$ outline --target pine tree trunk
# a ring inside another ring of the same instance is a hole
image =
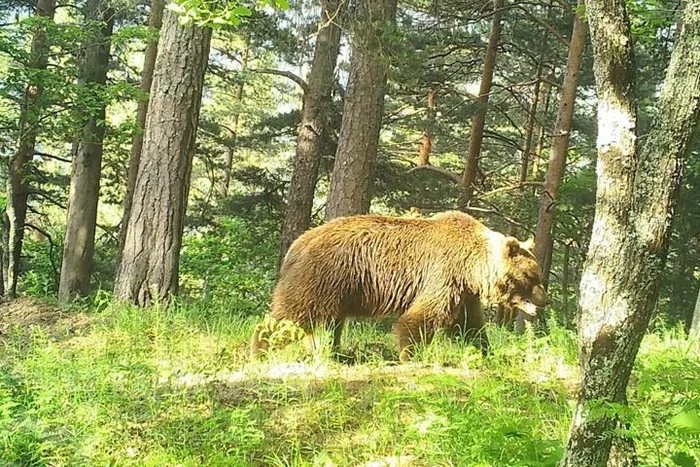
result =
[[[468,153],[462,180],[462,197],[461,204],[467,206],[473,197],[474,185],[482,143],[485,124],[487,106],[491,89],[497,51],[500,39],[502,11],[504,6],[504,0],[493,0],[494,10],[488,44],[486,50],[482,77],[477,104],[477,108],[472,120]]]
[[[430,88],[427,94],[427,104],[425,126],[421,139],[421,145],[419,151],[419,157],[418,166],[430,165],[430,156],[432,151],[433,135],[436,115],[437,99],[437,95],[434,89]]]
[[[550,154],[543,190],[540,199],[539,213],[535,236],[535,255],[542,268],[543,278],[547,279],[549,275],[549,268],[545,266],[547,256],[551,255],[552,241],[552,229],[556,208],[556,201],[560,185],[565,173],[565,169],[571,130],[573,123],[574,108],[579,75],[586,41],[587,27],[578,14],[574,12],[574,24],[570,43],[566,70]]]
[[[228,196],[231,174],[233,163],[233,156],[237,142],[238,128],[240,114],[237,110],[231,117],[230,138],[230,145],[227,149],[224,170],[224,176],[219,191],[219,196],[224,199]],[[246,37],[245,48],[241,60],[241,65],[240,70],[242,73],[246,71],[248,67],[249,56],[250,52],[250,38]],[[243,99],[244,87],[244,82],[242,79],[237,85],[235,95],[235,103],[240,106]]]
[[[146,46],[144,54],[144,63],[141,75],[140,91],[148,97],[140,100],[137,105],[136,123],[137,129],[132,136],[132,142],[127,177],[127,183],[124,204],[124,209],[120,231],[119,246],[117,254],[116,267],[119,267],[126,237],[126,229],[130,218],[134,192],[143,144],[145,126],[148,109],[149,96],[152,83],[159,39],[154,37]],[[165,0],[152,0],[148,23],[149,30],[153,33],[161,30]]]
[[[666,259],[670,225],[677,197],[681,170],[698,117],[700,86],[700,0],[688,1],[683,16],[683,29],[673,51],[660,99],[658,114],[639,154],[635,150],[637,120],[634,91],[634,58],[628,18],[623,1],[587,0],[587,12],[592,36],[598,104],[598,146],[596,211],[589,251],[581,281],[580,294],[581,321],[580,332],[583,379],[562,466],[603,466],[608,464],[613,437],[609,435],[618,423],[615,417],[594,413],[595,406],[626,403],[626,389],[635,358],[658,298],[660,278]],[[627,457],[624,464],[635,465],[635,459]]]
[[[339,52],[341,33],[339,23],[347,3],[341,0],[322,0],[313,60],[307,79],[308,88],[303,97],[301,120],[298,133],[296,150],[287,201],[287,209],[284,221],[280,251],[280,265],[292,242],[302,233],[310,227],[314,196],[323,149],[323,142],[327,135],[332,101],[332,92],[335,81],[334,73]]]
[[[357,18],[355,22],[351,48],[352,54],[351,65],[339,138],[324,219],[328,220],[341,216],[364,213],[369,211],[381,123],[384,106],[384,99],[389,57],[383,50],[381,37],[387,24],[395,22],[397,4],[397,0],[359,0],[356,9]]]
[[[105,127],[106,103],[100,96],[100,92],[106,83],[110,54],[111,38],[114,21],[114,12],[104,0],[89,0],[85,7],[85,18],[90,22],[99,21],[103,23],[83,46],[83,56],[79,74],[78,83],[97,105],[96,109],[88,109],[87,118],[75,140],[71,177],[62,263],[58,295],[59,303],[64,304],[68,302],[76,295],[86,295],[89,291],[93,264],[94,242],[97,215],[103,146]]]
[[[541,83],[542,66],[540,65],[537,70],[536,82],[533,87],[533,94],[528,113],[528,119],[526,125],[525,141],[521,157],[521,164],[519,176],[519,182],[521,186],[527,181],[532,149],[533,136],[535,127],[537,109],[539,102]]]
[[[117,299],[144,306],[154,301],[166,302],[178,291],[178,268],[199,112],[211,38],[211,30],[179,24],[177,15],[168,9],[164,16],[145,130],[143,149],[136,180],[132,210],[127,229],[122,259],[117,271],[114,294]]]
[[[44,90],[40,82],[28,82],[20,111],[18,148],[11,158],[9,179],[7,183],[7,201],[5,213],[6,239],[4,246],[4,293],[10,297],[14,297],[16,293],[27,208],[29,192],[29,164],[33,156],[42,112],[45,104],[42,100]],[[34,31],[28,66],[29,70],[45,70],[48,63],[49,42],[43,24],[36,24]],[[37,0],[35,14],[37,19],[53,20],[55,9],[55,0]]]
[[[540,128],[537,147],[533,159],[531,174],[533,180],[539,180],[540,164],[544,147],[546,132],[546,125],[542,124]],[[551,93],[551,84],[547,81],[544,82],[542,93],[544,96],[542,119],[543,123],[547,120],[549,113]],[[548,77],[552,77],[551,73]]]

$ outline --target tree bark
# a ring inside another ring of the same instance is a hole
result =
[[[543,278],[547,280],[550,271],[549,267],[545,268],[546,258],[551,255],[552,241],[552,229],[556,208],[556,201],[560,185],[565,173],[565,169],[571,130],[573,123],[574,108],[579,74],[586,42],[587,26],[578,14],[574,12],[574,22],[567,61],[567,65],[550,154],[544,185],[540,200],[538,219],[535,236],[535,255],[542,269]],[[578,0],[581,5],[583,0]]]
[[[384,106],[385,87],[387,76],[389,56],[384,50],[387,44],[382,44],[382,35],[387,24],[394,24],[396,15],[397,0],[358,0],[357,15],[351,47],[352,57],[342,121],[325,214],[325,220],[342,216],[369,212],[380,129]]]
[[[40,119],[46,104],[42,99],[44,91],[41,81],[35,82],[30,81],[27,85],[20,110],[18,148],[11,158],[9,179],[7,183],[7,201],[5,213],[6,236],[7,240],[4,246],[4,293],[11,298],[16,295],[17,282],[20,271],[20,261],[26,217],[29,191],[29,165],[34,154]],[[48,63],[49,43],[44,24],[39,23],[34,28],[32,44],[27,67],[31,70],[40,71],[46,69]],[[35,11],[36,18],[52,21],[55,13],[55,0],[38,0]]]
[[[154,301],[165,304],[178,290],[178,268],[199,112],[211,38],[211,30],[178,23],[178,15],[168,10],[164,16],[145,130],[144,143],[135,186],[132,211],[127,228],[123,254],[117,273],[114,292],[117,299],[145,306]]]
[[[587,12],[592,36],[598,104],[598,146],[596,212],[588,255],[581,281],[580,305],[581,313],[580,338],[583,379],[562,466],[604,466],[608,461],[614,436],[610,434],[619,421],[608,413],[595,413],[594,408],[626,403],[626,389],[635,358],[658,298],[660,279],[667,253],[670,223],[677,198],[681,170],[698,117],[700,88],[700,0],[688,1],[683,16],[683,29],[672,53],[659,103],[659,110],[643,148],[637,154],[636,141],[637,115],[635,106],[633,48],[625,5],[621,0],[587,0]],[[625,464],[634,465],[635,459],[630,459]]]
[[[235,148],[237,142],[238,126],[240,112],[236,111],[231,118],[231,125],[230,129],[231,135],[231,142],[226,154],[225,164],[223,178],[219,192],[220,198],[226,198],[228,195]],[[245,46],[241,60],[240,72],[243,73],[247,70],[250,51],[250,40],[247,36]],[[235,95],[235,103],[240,106],[242,102],[245,84],[242,79],[237,85]]]
[[[485,53],[484,67],[480,87],[476,110],[472,120],[468,153],[462,180],[462,197],[461,204],[467,206],[473,197],[474,185],[482,143],[488,102],[492,83],[497,51],[500,39],[502,11],[504,6],[504,0],[493,0],[494,10],[488,44]]]
[[[322,0],[313,60],[307,79],[308,89],[303,96],[301,120],[298,132],[296,150],[287,201],[287,209],[283,226],[279,266],[292,242],[310,227],[314,196],[323,149],[324,140],[327,136],[332,100],[332,93],[335,82],[334,73],[339,52],[341,33],[339,23],[347,3],[342,0]]]
[[[66,304],[76,295],[85,295],[89,293],[90,283],[93,266],[94,242],[97,217],[106,109],[106,103],[100,95],[102,88],[106,83],[110,56],[111,38],[114,22],[114,10],[103,0],[89,0],[85,6],[85,18],[91,22],[101,22],[99,29],[92,34],[84,45],[82,61],[80,65],[78,83],[96,104],[97,108],[86,111],[86,118],[74,144],[74,148],[64,244],[58,295],[59,304]]]
[[[532,174],[532,179],[536,180],[539,178],[540,166],[540,161],[544,147],[546,132],[546,125],[542,124],[540,128],[537,147],[533,159],[531,174]],[[545,122],[549,114],[551,91],[551,85],[549,82],[545,82],[543,86],[543,92],[544,96],[542,121]]]
[[[127,177],[127,183],[124,204],[124,209],[120,231],[119,246],[117,254],[116,267],[118,268],[121,261],[126,235],[126,229],[130,218],[134,192],[143,144],[145,126],[148,109],[149,96],[152,84],[159,39],[154,37],[146,46],[144,54],[144,63],[141,75],[140,91],[148,97],[138,101],[137,108],[136,121],[137,129],[132,136],[132,142]],[[148,23],[149,30],[153,33],[161,30],[165,0],[152,0]]]
[[[526,132],[524,145],[521,158],[521,164],[519,176],[519,182],[521,186],[527,181],[532,149],[533,136],[536,120],[537,109],[539,102],[541,83],[542,66],[540,65],[537,69],[537,73],[536,82],[533,87],[533,92],[532,99],[528,113],[528,119],[526,125]]]
[[[419,151],[419,157],[418,166],[430,165],[430,157],[432,150],[433,137],[436,114],[437,96],[435,89],[429,88],[427,95],[427,104],[425,126],[421,139],[421,145]]]

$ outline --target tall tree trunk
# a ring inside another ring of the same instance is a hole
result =
[[[238,127],[240,112],[237,110],[231,117],[230,137],[231,141],[227,151],[226,156],[223,178],[219,191],[220,198],[227,198],[229,190],[234,151],[237,143]],[[250,38],[246,36],[245,46],[241,60],[240,73],[247,71],[250,51]],[[235,102],[239,107],[242,103],[245,84],[242,79],[237,85],[235,95]]]
[[[142,153],[135,186],[132,211],[127,228],[123,254],[117,273],[114,292],[117,299],[144,306],[154,301],[167,302],[171,296],[177,293],[179,261],[199,113],[211,38],[211,30],[178,23],[178,15],[169,10],[165,12],[150,98]]]
[[[660,98],[659,111],[644,146],[637,155],[634,60],[629,21],[623,0],[587,0],[587,13],[592,36],[598,104],[598,146],[596,211],[591,240],[580,288],[580,338],[583,379],[562,466],[603,466],[608,463],[617,417],[597,413],[595,407],[626,403],[626,389],[635,358],[658,298],[660,279],[667,255],[669,228],[677,197],[681,170],[698,117],[700,84],[700,0],[688,1],[683,16],[683,28],[673,50]],[[635,465],[632,458],[626,465]]]
[[[359,0],[356,9],[357,18],[353,27],[351,70],[349,75],[342,121],[325,214],[325,219],[329,220],[341,216],[368,212],[370,205],[375,165],[384,106],[385,87],[387,76],[389,55],[382,51],[387,44],[382,44],[382,36],[387,23],[394,24],[396,15],[397,0]]]
[[[538,163],[538,155],[533,148],[534,139],[537,122],[537,113],[542,95],[542,75],[544,71],[544,62],[549,53],[548,47],[541,50],[537,63],[536,80],[533,90],[533,94],[528,116],[526,128],[525,143],[521,160],[521,165],[519,177],[519,182],[522,186],[527,180],[529,170],[535,179],[537,175]],[[543,113],[545,118],[548,111],[549,99],[549,92],[548,83],[545,83],[545,109]],[[550,22],[551,18],[553,0],[549,0],[546,9],[546,21]]]
[[[528,113],[528,119],[526,125],[526,132],[524,145],[521,158],[521,164],[519,176],[519,182],[522,186],[527,181],[529,165],[532,154],[532,145],[535,126],[537,109],[540,95],[541,81],[542,66],[538,65],[537,71],[536,82],[533,87],[533,92],[532,99]]]
[[[88,0],[85,6],[85,18],[90,22],[101,22],[99,29],[92,34],[83,46],[83,55],[79,73],[78,83],[96,104],[96,108],[87,110],[86,118],[74,144],[74,148],[64,244],[58,295],[59,303],[64,304],[68,302],[77,294],[86,295],[89,291],[93,264],[94,242],[97,215],[103,146],[105,128],[106,102],[99,96],[106,82],[110,55],[111,38],[114,22],[114,11],[105,0]],[[89,28],[96,27],[90,23]]]
[[[144,63],[141,75],[140,91],[148,97],[139,100],[137,107],[136,121],[137,129],[132,136],[132,141],[127,178],[127,183],[124,204],[124,209],[120,231],[119,246],[117,254],[116,266],[118,270],[123,252],[127,226],[130,218],[137,175],[140,162],[144,136],[144,132],[148,108],[149,97],[152,82],[159,40],[157,36],[148,42],[144,54]],[[152,0],[148,23],[148,27],[151,33],[155,33],[161,30],[165,0]]]
[[[430,157],[432,150],[434,128],[436,115],[437,101],[437,95],[434,88],[429,88],[427,95],[427,103],[425,125],[421,140],[421,145],[419,151],[419,157],[418,166],[430,165]]]
[[[328,124],[332,102],[332,92],[335,81],[334,71],[339,53],[341,31],[338,25],[347,3],[342,0],[322,0],[313,60],[307,79],[308,89],[303,96],[301,120],[298,133],[296,150],[287,201],[287,209],[284,221],[280,251],[280,265],[292,242],[302,233],[310,227],[314,196],[323,149],[323,143],[328,131]]]
[[[26,217],[29,191],[29,164],[33,157],[42,113],[46,104],[42,99],[44,89],[41,80],[27,84],[20,110],[18,148],[11,158],[9,179],[7,183],[7,201],[5,213],[6,236],[7,240],[4,246],[4,293],[10,297],[15,297],[20,265],[20,261]],[[45,29],[45,24],[40,23],[35,26],[29,59],[27,66],[30,70],[40,71],[46,69],[48,63],[49,41]],[[37,0],[35,15],[37,19],[53,20],[55,9],[55,0]]]
[[[535,236],[535,255],[542,268],[543,279],[548,283],[549,268],[545,266],[547,256],[551,255],[552,241],[552,230],[559,187],[564,176],[571,130],[573,123],[574,107],[580,69],[586,41],[587,27],[578,14],[574,13],[574,22],[569,49],[566,72],[554,132],[550,156],[544,183],[544,188],[540,198],[540,204]],[[580,6],[584,0],[579,0]]]
[[[542,119],[542,123],[539,130],[538,142],[533,159],[531,174],[533,179],[536,180],[539,178],[540,164],[541,159],[544,148],[546,132],[546,125],[544,124],[549,114],[551,91],[551,84],[547,81],[544,82],[542,92],[544,96]],[[548,78],[551,78],[552,74],[548,74]]]
[[[504,0],[493,0],[494,10],[488,44],[486,49],[483,72],[480,87],[476,111],[472,119],[469,145],[465,168],[462,179],[462,197],[461,204],[466,206],[472,199],[478,164],[482,143],[488,102],[492,83],[497,51],[500,39],[502,11],[504,6]]]

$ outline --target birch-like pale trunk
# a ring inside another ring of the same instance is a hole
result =
[[[636,356],[658,298],[660,278],[666,259],[670,229],[679,187],[683,160],[687,154],[700,107],[700,4],[700,0],[688,0],[683,15],[683,28],[673,50],[660,98],[658,113],[642,148],[637,150],[637,116],[635,95],[634,58],[629,21],[623,0],[587,0],[586,4],[594,54],[594,67],[598,100],[598,146],[596,211],[589,250],[581,280],[579,306],[581,311],[579,327],[583,379],[562,464],[567,467],[619,465],[637,465],[632,452],[610,455],[612,445],[617,439],[612,432],[619,422],[615,416],[596,414],[594,408],[626,404],[626,389]]]

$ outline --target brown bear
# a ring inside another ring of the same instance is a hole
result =
[[[413,345],[431,339],[437,330],[443,329],[452,335],[461,331],[467,339],[475,341],[485,355],[489,349],[480,302],[501,303],[533,315],[549,301],[541,282],[540,270],[532,252],[533,245],[491,230],[472,217],[462,212],[450,211],[427,218],[400,218],[376,215],[360,215],[338,218],[305,232],[293,243],[285,256],[273,294],[270,316],[276,320],[294,322],[311,337],[315,326],[326,326],[334,329],[333,350],[337,352],[344,322],[347,318],[377,318],[399,314],[394,327],[401,361],[409,360]],[[260,334],[263,330],[259,324],[251,340],[251,353],[254,357],[268,345]]]

